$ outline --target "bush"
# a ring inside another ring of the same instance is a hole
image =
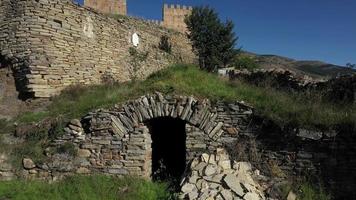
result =
[[[166,52],[167,53],[171,54],[172,48],[172,47],[169,41],[169,37],[165,35],[163,35],[160,40],[159,46],[159,50],[160,48],[161,50]]]
[[[235,68],[236,69],[242,69],[253,70],[259,68],[258,64],[254,58],[253,57],[240,55],[236,57],[233,64],[232,64]]]
[[[322,186],[319,186],[317,187],[311,184],[312,183],[304,182],[306,183],[302,183],[300,187],[300,192],[299,199],[302,200],[330,200],[331,198],[331,196],[326,192]]]
[[[67,154],[71,156],[76,156],[77,154],[77,150],[75,146],[72,142],[67,142],[63,144],[57,148],[57,153],[63,154]]]

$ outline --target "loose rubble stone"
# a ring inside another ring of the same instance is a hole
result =
[[[75,119],[74,119],[70,121],[70,124],[77,127],[82,127],[82,125],[80,121],[81,120]]]
[[[184,185],[181,190],[183,191],[181,192],[188,193],[189,193],[195,189],[196,187],[194,184],[188,183]]]
[[[296,200],[297,199],[297,195],[292,191],[291,191],[288,193],[287,200]]]
[[[32,160],[28,158],[24,158],[23,161],[23,167],[26,169],[32,169],[36,167],[36,166]]]
[[[243,198],[243,199],[248,200],[260,200],[261,199],[259,195],[255,193],[254,193],[249,192],[245,194]]]
[[[238,179],[232,174],[227,174],[225,178],[223,179],[225,184],[233,191],[238,195],[242,197],[245,193]]]
[[[233,200],[233,196],[231,192],[228,190],[225,189],[220,192],[220,193],[222,196],[224,200]]]
[[[212,165],[210,164],[208,165],[207,165],[204,171],[204,175],[206,176],[210,176],[215,174],[217,173],[217,169],[216,165]]]
[[[198,199],[206,199],[210,198],[216,200],[220,199],[225,200],[233,200],[237,199],[254,200],[258,199],[261,200],[265,199],[264,194],[259,188],[261,188],[258,183],[254,181],[252,177],[253,173],[251,164],[246,162],[234,162],[234,168],[231,168],[231,161],[225,149],[218,148],[216,154],[214,154],[201,156],[201,159],[194,159],[194,165],[191,166],[190,176],[183,181],[180,197],[186,197],[189,199],[197,194],[198,194]],[[200,160],[200,164],[196,162]],[[230,163],[229,167],[227,163]]]
[[[76,171],[76,173],[81,174],[89,174],[90,172],[90,170],[86,168],[82,167],[78,168]]]

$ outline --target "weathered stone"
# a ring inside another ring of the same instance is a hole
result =
[[[222,196],[224,200],[233,200],[233,194],[228,190],[225,189],[220,192],[220,193]]]
[[[91,153],[89,150],[85,149],[79,149],[77,155],[79,156],[77,157],[86,158],[90,157]]]
[[[76,119],[72,119],[70,122],[70,124],[78,127],[82,127],[82,125],[80,121],[81,120]]]
[[[211,176],[217,173],[217,169],[216,165],[209,164],[205,167],[204,174],[206,176]]]
[[[230,127],[231,128],[227,128],[226,130],[228,134],[233,135],[237,135],[238,134],[238,130],[236,128]]]
[[[288,193],[287,200],[296,200],[297,199],[297,195],[292,191],[291,191]]]
[[[222,160],[218,162],[218,164],[221,168],[222,167],[223,170],[231,169],[231,161],[229,160]]]
[[[68,125],[68,126],[70,129],[75,131],[79,133],[83,132],[83,129],[81,127],[75,126],[71,124]]]
[[[297,134],[298,137],[300,137],[313,140],[319,140],[323,137],[323,133],[321,132],[308,130],[304,129],[300,129],[298,133]]]
[[[233,191],[238,195],[238,196],[243,197],[245,193],[243,189],[240,184],[239,180],[232,174],[227,174],[225,178],[223,179],[225,184]]]
[[[188,199],[191,200],[196,200],[199,194],[198,193],[196,190],[194,190],[188,193]]]
[[[196,189],[196,186],[194,184],[190,183],[186,183],[186,185],[185,183],[181,189],[182,192],[185,193],[189,193]]]
[[[32,160],[28,158],[24,158],[23,161],[23,167],[26,169],[32,169],[36,167],[36,166]]]
[[[78,174],[89,174],[90,172],[90,170],[89,169],[84,167],[81,167],[77,169],[76,172]]]
[[[209,159],[209,155],[205,153],[204,152],[201,156],[202,161],[208,163]]]
[[[258,194],[249,192],[248,193],[247,192],[243,198],[245,200],[261,200],[261,198]]]

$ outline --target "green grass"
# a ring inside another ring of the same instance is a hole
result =
[[[306,183],[301,184],[300,188],[299,192],[300,191],[299,199],[302,200],[330,200],[331,198],[331,197],[321,186],[317,187],[311,184],[306,182]]]
[[[169,192],[167,184],[161,183],[155,183],[141,179],[131,177],[121,178],[98,175],[93,176],[77,176],[69,177],[61,181],[50,184],[46,182],[36,181],[27,181],[17,180],[6,182],[0,182],[0,199],[27,200],[63,200],[67,199],[90,200],[104,199],[107,200],[161,200],[173,199],[171,193]]]
[[[35,122],[46,117],[54,117],[61,116],[68,119],[73,118],[80,118],[88,112],[97,108],[106,108],[112,106],[117,103],[122,103],[128,100],[133,99],[150,92],[159,91],[164,93],[186,95],[193,95],[199,98],[208,98],[214,101],[219,100],[233,101],[242,100],[253,106],[258,114],[268,118],[282,125],[291,124],[310,128],[331,127],[341,124],[355,124],[356,120],[356,113],[351,111],[356,110],[356,105],[336,105],[318,100],[318,95],[296,94],[280,91],[270,88],[253,86],[243,82],[232,82],[218,77],[217,75],[208,73],[192,66],[186,66],[178,65],[154,74],[144,81],[139,81],[119,84],[94,86],[85,87],[75,86],[66,90],[60,95],[54,98],[52,103],[48,108],[46,112],[33,113],[26,113],[20,116],[17,120],[19,122]]]

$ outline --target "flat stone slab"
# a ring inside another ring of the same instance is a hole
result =
[[[234,192],[238,195],[238,196],[243,197],[245,193],[241,185],[240,184],[240,183],[236,176],[232,174],[227,174],[225,178],[223,179],[225,184]]]

